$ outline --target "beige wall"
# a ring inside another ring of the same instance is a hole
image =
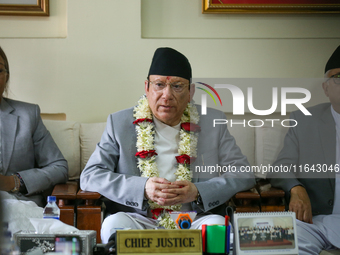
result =
[[[340,43],[340,30],[333,24],[340,24],[340,15],[280,15],[217,15],[201,14],[200,0],[129,0],[57,0],[51,0],[52,15],[48,18],[16,17],[0,16],[0,44],[6,52],[10,62],[11,72],[11,98],[39,104],[43,112],[66,112],[68,120],[87,122],[105,121],[109,113],[133,106],[145,89],[143,83],[146,77],[153,52],[157,47],[164,46],[172,47],[184,53],[189,59],[193,68],[193,77],[269,78],[322,78],[325,63],[332,52]],[[157,13],[160,1],[162,5],[160,18],[155,16],[155,21],[149,20],[148,10]],[[168,21],[184,21],[179,25]],[[321,93],[322,100],[327,100]],[[220,38],[216,37],[220,34],[224,35]]]

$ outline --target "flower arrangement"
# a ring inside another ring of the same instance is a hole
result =
[[[138,161],[137,166],[141,172],[141,177],[159,177],[159,173],[156,162],[156,158],[157,154],[154,147],[155,127],[152,118],[152,112],[149,106],[146,95],[143,95],[138,102],[138,104],[134,109],[134,115],[135,121],[132,123],[136,125],[137,139],[137,144],[136,142],[137,151],[136,156]],[[194,162],[197,157],[197,147],[198,137],[197,133],[200,132],[199,119],[199,115],[195,105],[189,102],[181,118],[180,142],[179,143],[178,154],[181,156],[176,156],[177,165],[176,180],[183,180],[192,181],[192,173],[190,170],[190,164]],[[170,216],[169,211],[179,211],[182,205],[181,204],[170,206],[161,206],[150,200],[148,201],[154,218],[158,219],[158,224],[167,229],[177,229],[176,225]]]

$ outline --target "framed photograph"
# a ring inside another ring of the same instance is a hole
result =
[[[49,0],[0,0],[0,15],[13,15],[34,16],[49,16]]]
[[[238,255],[248,254],[246,255],[259,254],[266,254],[270,255],[285,254],[291,254],[298,255],[298,247],[296,231],[296,217],[294,212],[269,212],[267,213],[236,213],[234,216],[234,229],[235,237],[234,250],[236,250]]]
[[[202,13],[340,13],[340,0],[202,0]]]

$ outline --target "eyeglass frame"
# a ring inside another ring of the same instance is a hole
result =
[[[333,80],[335,84],[340,85],[340,72],[338,73],[333,75],[329,77],[326,81],[327,82],[332,79]],[[336,79],[335,76],[338,76]]]
[[[147,78],[148,83],[148,87],[150,83],[153,84],[157,83],[157,82],[165,84],[167,86],[169,83],[171,90],[172,91],[178,93],[182,93],[187,86],[187,84],[190,92],[190,83],[186,84],[184,84],[184,86],[182,90],[181,91],[177,91],[173,89],[173,85],[176,83],[183,83],[181,82],[174,82],[170,83],[161,81],[151,81],[148,79]],[[160,90],[156,90],[158,89],[155,90],[160,92],[162,91],[166,88],[165,87]]]

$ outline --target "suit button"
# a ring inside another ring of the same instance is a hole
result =
[[[334,202],[333,199],[330,199],[328,202],[329,207],[330,206],[333,206]]]
[[[209,203],[208,206],[211,207],[212,207],[212,203]]]
[[[131,205],[130,201],[126,201],[126,205]]]

